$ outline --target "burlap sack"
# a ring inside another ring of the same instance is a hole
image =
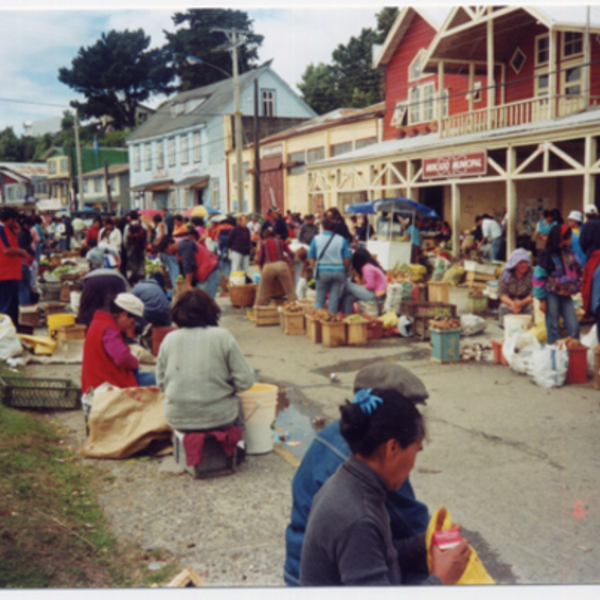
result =
[[[144,388],[129,388],[104,392],[95,395],[89,419],[89,437],[82,450],[83,456],[94,458],[110,458],[119,459],[126,458],[144,449],[154,440],[171,439],[172,431],[165,419],[162,405],[165,395],[153,386]]]

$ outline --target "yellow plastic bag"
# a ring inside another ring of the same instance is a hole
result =
[[[398,325],[399,319],[395,312],[392,311],[385,314],[377,319],[383,323],[383,329],[390,329]]]
[[[411,280],[415,283],[425,283],[427,280],[427,270],[425,266],[421,265],[410,264],[408,267],[408,271],[410,275]]]
[[[535,336],[540,344],[547,344],[547,331],[546,327],[545,322],[542,321],[537,323],[531,328],[527,332],[527,333]]]
[[[491,577],[480,560],[475,550],[469,545],[471,549],[471,554],[465,570],[463,574],[457,583],[458,585],[473,584],[479,585],[484,584],[493,584],[497,583]],[[431,554],[430,549],[432,541],[432,537],[435,527],[440,509],[438,509],[432,517],[428,526],[426,533],[427,561],[430,573],[431,571]],[[446,530],[451,528],[452,522],[449,511],[446,511],[446,516],[441,530]]]

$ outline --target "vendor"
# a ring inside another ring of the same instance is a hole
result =
[[[180,430],[203,430],[226,427],[243,423],[243,411],[237,393],[248,389],[254,384],[254,371],[247,363],[241,349],[232,334],[218,325],[221,310],[207,293],[194,288],[182,294],[172,309],[172,318],[179,328],[166,336],[162,341],[157,362],[157,382],[159,389],[165,393],[164,412],[167,422],[172,428]]]
[[[171,305],[163,289],[156,279],[152,277],[141,278],[137,275],[133,275],[131,282],[133,286],[131,293],[142,301],[144,305],[143,320],[157,327],[171,325],[171,318],[169,313]]]
[[[82,390],[86,391],[91,387],[96,388],[105,382],[120,388],[156,385],[156,378],[154,373],[138,373],[139,361],[131,352],[124,339],[125,332],[132,327],[137,319],[143,317],[144,307],[143,302],[131,294],[121,293],[113,301],[109,301],[107,309],[97,310],[87,332],[84,344],[82,367]]]
[[[251,237],[249,229],[247,227],[247,219],[246,215],[239,215],[236,220],[237,224],[229,233],[227,239],[227,247],[229,248],[231,257],[231,271],[235,273],[241,271],[247,273],[249,265],[249,261],[251,246]]]
[[[401,544],[394,544],[390,521],[385,502],[390,491],[397,491],[408,477],[415,464],[417,453],[421,450],[425,433],[424,419],[410,399],[393,389],[361,389],[352,400],[341,407],[340,431],[352,454],[324,484],[314,497],[303,543],[300,567],[300,583],[305,586],[376,585],[394,585],[408,583],[403,572],[407,565],[421,564],[421,571],[426,569],[427,552],[424,534],[403,538]],[[454,548],[443,551],[432,544],[430,575],[421,583],[430,584],[454,584],[460,579],[468,563],[471,551],[466,540],[462,539]],[[435,530],[440,530],[447,511],[441,509]]]
[[[89,326],[93,318],[96,311],[106,306],[109,298],[114,298],[119,294],[125,292],[128,288],[128,283],[124,276],[116,269],[103,268],[99,268],[91,271],[83,277],[83,288],[80,300],[79,311],[76,320],[77,323]]]
[[[120,254],[122,243],[122,235],[119,229],[115,227],[114,220],[110,217],[106,217],[104,221],[104,227],[100,230],[98,238],[98,245],[106,244],[107,245],[114,250],[117,256]]]
[[[517,249],[510,256],[504,268],[501,273],[498,290],[500,305],[498,313],[500,326],[504,327],[504,319],[505,315],[520,314],[533,315],[533,287],[532,280],[533,270],[529,253],[523,249]]]
[[[533,235],[533,239],[535,242],[536,251],[543,251],[545,247],[549,232],[557,224],[554,220],[552,211],[548,209],[543,211],[543,217],[537,224]]]
[[[104,243],[98,244],[92,237],[89,241],[88,245],[84,245],[81,249],[80,256],[84,258],[88,261],[91,270],[100,268],[117,269],[121,264],[120,253],[110,246]]]
[[[364,248],[358,248],[354,253],[351,259],[351,263],[353,272],[358,281],[356,282],[346,282],[342,291],[341,298],[341,305],[343,314],[348,315],[352,314],[354,302],[361,301],[376,301],[381,302],[385,299],[387,287],[387,281],[385,273],[381,267],[368,251]]]
[[[421,254],[422,240],[420,232],[415,223],[413,217],[409,216],[404,221],[406,241],[411,243],[411,264],[418,264]]]

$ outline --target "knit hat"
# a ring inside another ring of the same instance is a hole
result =
[[[408,370],[396,363],[389,362],[382,360],[360,370],[355,378],[354,387],[355,392],[361,389],[393,389],[406,398],[414,403],[419,403],[426,404],[426,399],[430,396],[422,381]]]
[[[135,316],[139,317],[143,317],[144,311],[144,303],[139,298],[132,294],[128,293],[121,293],[117,295],[114,301],[116,305],[125,311]]]

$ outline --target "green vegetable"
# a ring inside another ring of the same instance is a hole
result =
[[[176,282],[181,282],[185,281],[185,277],[181,274],[176,277]]]
[[[367,322],[367,319],[364,319],[361,315],[355,314],[357,315],[351,315],[344,319],[345,322],[350,323],[362,323]]]

